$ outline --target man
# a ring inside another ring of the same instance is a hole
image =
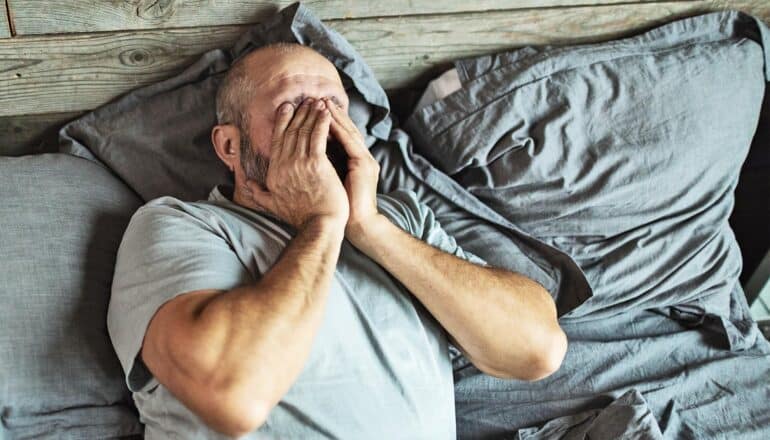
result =
[[[210,135],[218,157],[233,171],[234,186],[215,186],[208,200],[190,203],[166,196],[149,202],[134,214],[119,248],[107,325],[146,430],[145,438],[309,438],[451,438],[455,436],[453,389],[450,349],[456,347],[483,372],[500,377],[527,380],[541,379],[559,368],[567,346],[551,297],[539,284],[519,274],[488,266],[483,260],[463,250],[442,229],[430,209],[406,189],[385,195],[376,193],[379,168],[347,114],[348,99],[336,69],[325,57],[299,44],[278,44],[256,50],[232,65],[217,94],[217,124]],[[329,139],[339,141],[348,157],[344,183],[325,153]]]

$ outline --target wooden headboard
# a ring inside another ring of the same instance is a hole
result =
[[[207,0],[0,0],[0,75],[0,155],[14,155],[55,151],[57,131],[64,123],[132,89],[172,76],[212,48],[229,47],[248,25],[269,16],[291,1]],[[351,0],[311,0],[304,3],[329,25],[347,38],[368,62],[389,93],[417,89],[456,58],[500,51],[525,45],[568,44],[602,41],[628,35],[679,18],[716,10],[736,9],[770,21],[770,0],[689,1],[609,0],[399,0],[377,1]]]

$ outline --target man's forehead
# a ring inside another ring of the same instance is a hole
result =
[[[276,108],[282,103],[287,101],[299,105],[303,98],[315,96],[330,96],[340,107],[347,108],[348,98],[340,77],[334,65],[323,56],[309,49],[300,49],[289,53],[278,53],[272,54],[268,51],[263,52],[249,60],[248,68],[254,82],[257,101],[252,104],[249,109],[250,117],[273,119]]]
[[[321,87],[338,85],[342,87],[339,77],[317,72],[297,72],[291,73],[287,72],[273,77],[264,84],[276,91],[279,92],[301,85],[316,86]]]
[[[271,113],[281,102],[292,102],[295,106],[300,104],[305,97],[313,97],[328,96],[338,105],[346,107],[348,99],[344,88],[338,79],[318,74],[296,73],[275,78],[258,87],[259,92],[269,105],[263,109],[267,113]]]
[[[341,83],[337,70],[331,62],[321,55],[309,49],[299,49],[292,52],[275,54],[270,50],[252,59],[251,68],[256,77],[255,81],[257,86],[271,86],[275,84],[285,87],[299,81],[324,82]]]

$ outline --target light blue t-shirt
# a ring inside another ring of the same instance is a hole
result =
[[[325,312],[307,362],[294,384],[271,413],[263,426],[243,438],[391,438],[446,439],[455,438],[453,379],[448,340],[443,328],[395,277],[344,240],[328,297]],[[203,289],[231,289],[246,283],[254,283],[272,266],[295,232],[281,220],[231,202],[232,186],[214,187],[207,201],[185,202],[169,196],[152,200],[138,210],[131,218],[118,252],[107,319],[109,334],[126,375],[126,381],[145,427],[145,439],[223,439],[228,437],[211,429],[158,382],[141,360],[140,348],[150,318],[163,303],[183,293]],[[478,264],[487,264],[480,258],[462,250],[441,227],[428,206],[419,202],[414,192],[401,190],[378,196],[378,210],[404,230],[434,246]]]

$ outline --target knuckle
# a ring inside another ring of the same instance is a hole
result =
[[[308,167],[311,173],[318,174],[321,170],[321,161],[317,159],[312,160],[308,161]]]

